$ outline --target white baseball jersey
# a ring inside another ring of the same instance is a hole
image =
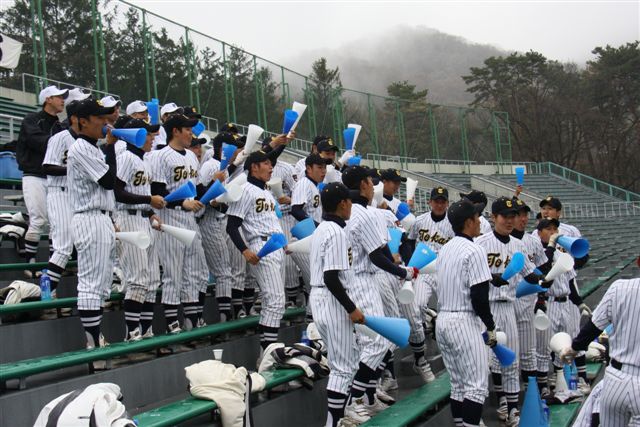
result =
[[[151,196],[151,177],[150,172],[151,166],[140,157],[131,151],[127,150],[117,156],[117,177],[125,183],[125,191],[133,194],[145,196]],[[116,207],[120,210],[131,209],[146,210],[150,209],[149,204],[126,204],[117,202]]]
[[[390,210],[386,209],[382,209],[376,208],[376,212],[381,218],[383,222],[387,227],[387,228],[392,227],[390,228],[398,227],[398,222],[397,218],[394,213]]]
[[[322,221],[322,208],[320,200],[320,194],[316,184],[309,178],[305,176],[305,177],[298,181],[293,190],[291,204],[292,206],[299,205],[304,205],[303,209],[307,216],[311,218],[318,223]]]
[[[530,234],[525,233],[521,240],[525,247],[525,254],[529,259],[533,265],[537,267],[545,264],[548,260],[543,247],[540,240]]]
[[[408,234],[408,239],[426,243],[434,252],[438,253],[445,244],[455,237],[455,234],[449,221],[446,215],[443,219],[438,221],[434,220],[431,212],[427,212],[417,217],[416,221]]]
[[[478,237],[475,242],[486,250],[487,254],[488,263],[491,273],[502,274],[515,253],[519,252],[525,255],[525,262],[524,267],[520,273],[523,277],[532,273],[535,267],[526,255],[526,250],[521,240],[508,236],[508,242],[504,243],[497,238],[495,234],[491,232]],[[500,287],[490,286],[489,297],[489,301],[514,301],[516,288],[519,277],[517,273],[509,281],[509,285]]]
[[[327,184],[333,182],[342,182],[342,173],[333,165],[328,165],[327,167],[327,171],[323,182]]]
[[[215,173],[219,172],[220,166],[220,162],[214,158],[210,158],[205,162],[201,165],[198,178],[197,180],[197,184],[201,184],[206,187],[213,181]]]
[[[351,269],[353,258],[351,244],[345,230],[336,223],[332,221],[325,221],[320,224],[312,235],[310,256],[311,274],[311,287],[324,287],[324,272],[329,271],[338,270],[341,283],[347,289],[352,281],[353,273]]]
[[[272,171],[272,178],[275,177],[282,179],[282,186],[283,192],[285,196],[292,197],[293,190],[296,185],[296,181],[294,177],[294,168],[291,164],[278,160]],[[289,213],[291,209],[291,205],[284,205],[280,204],[280,209],[283,214]]]
[[[483,216],[485,215],[480,215],[480,231],[482,235],[492,232],[492,228],[490,222]]]
[[[154,139],[152,143],[152,150],[156,150],[157,146],[160,145],[168,145],[166,132],[163,126],[160,126],[158,134],[154,137]]]
[[[483,247],[464,237],[456,236],[441,248],[436,261],[436,291],[439,311],[448,311],[452,312],[461,311],[473,312],[470,295],[470,287],[491,280],[492,276],[487,263],[487,253]]]
[[[126,151],[127,144],[126,142],[122,140],[119,140],[115,142],[115,153],[117,157],[119,155]]]
[[[198,175],[199,163],[195,154],[189,150],[180,151],[176,150],[169,146],[167,146],[153,154],[152,161],[152,181],[155,182],[166,184],[166,188],[169,193],[183,185],[190,179],[195,186]]]
[[[570,237],[577,237],[575,238],[581,237],[581,233],[580,232],[576,227],[566,223],[562,222],[561,221],[559,228],[559,233],[562,235]]]
[[[106,163],[103,152],[95,145],[80,136],[71,146],[68,151],[68,174],[69,193],[73,209],[75,213],[93,210],[98,210],[113,211],[115,207],[115,198],[113,190],[108,190],[98,184],[99,179],[108,171],[109,167]]]
[[[252,183],[248,182],[240,199],[236,202],[230,204],[226,215],[239,217],[243,220],[242,227],[242,231],[245,238],[248,242],[261,238],[270,236],[275,233],[282,233],[282,229],[275,212],[275,200],[271,192]]]
[[[302,158],[295,164],[294,169],[294,174],[293,176],[296,181],[300,181],[301,179],[305,177],[306,169],[306,158]]]
[[[67,129],[56,134],[49,138],[43,164],[67,167],[68,151],[73,142],[77,139],[76,135],[72,134],[72,130]],[[47,175],[47,187],[67,187],[67,175],[57,176]]]
[[[369,254],[375,250],[387,244],[389,238],[387,229],[382,222],[380,218],[375,212],[374,208],[364,207],[359,204],[354,203],[352,207],[351,218],[347,221],[346,232],[350,237],[352,244],[353,260],[353,268],[355,273],[376,273],[379,269],[369,261]]]
[[[401,202],[400,200],[393,196],[390,197],[385,195],[383,197],[389,209],[395,214]]]

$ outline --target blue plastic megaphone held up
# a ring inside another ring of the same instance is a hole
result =
[[[404,202],[401,202],[398,206],[396,213],[396,216],[399,221],[402,221],[405,217],[411,213],[410,208],[408,204]]]
[[[197,193],[195,186],[191,181],[187,181],[187,182],[169,194],[164,198],[166,202],[174,202],[191,198],[195,197]]]
[[[151,101],[146,102],[148,112],[150,119],[150,124],[155,125],[160,124],[160,111],[159,100],[155,98],[152,98]]]
[[[257,255],[259,258],[263,258],[271,253],[283,248],[287,244],[287,240],[284,234],[280,233],[274,233],[267,241],[264,245],[260,250]]]
[[[516,292],[516,297],[519,298],[529,295],[541,292],[545,292],[549,290],[537,284],[532,284],[526,281],[527,280],[523,280],[517,285]]]
[[[224,144],[223,142],[223,145],[220,166],[220,170],[226,170],[229,164],[230,160],[235,152],[237,148],[235,145],[231,144]]]
[[[349,166],[356,166],[360,165],[362,159],[361,156],[354,156],[348,159],[347,164]]]
[[[524,180],[525,168],[523,167],[516,167],[515,170],[517,185],[522,185],[524,184]]]
[[[401,240],[403,232],[397,228],[388,227],[388,231],[391,238],[388,244],[391,254],[399,254],[399,248],[401,244]]]
[[[315,223],[312,218],[306,218],[290,229],[292,236],[299,240],[301,240],[306,237],[312,235],[316,228]]]
[[[501,344],[496,344],[492,349],[496,357],[502,366],[509,366],[514,363],[516,356],[515,352],[509,348]],[[486,332],[483,332],[483,337],[486,342],[488,337]]]
[[[577,238],[565,236],[561,236],[557,238],[557,243],[570,253],[574,258],[582,258],[587,255],[590,249],[590,244],[586,239],[582,238]]]
[[[286,110],[285,110],[283,126],[283,134],[288,134],[292,127],[295,123],[298,118],[298,113],[295,111],[288,109]]]
[[[210,187],[200,199],[200,202],[206,205],[212,200],[215,199],[227,191],[221,181],[217,180]]]
[[[345,144],[346,151],[347,150],[352,150],[355,136],[356,132],[356,128],[348,128],[343,130],[343,137]]]
[[[502,280],[508,280],[514,276],[518,273],[523,269],[525,263],[525,259],[523,254],[519,252],[515,252],[510,261],[502,275]]]
[[[437,254],[424,242],[420,242],[416,247],[407,265],[410,267],[414,267],[419,270],[432,262],[437,258]]]
[[[146,140],[147,133],[146,129],[142,128],[120,129],[111,128],[111,132],[113,136],[128,143],[140,148],[145,144]],[[106,136],[108,130],[108,126],[104,126],[102,130],[103,135]]]
[[[205,126],[201,121],[197,121],[199,122],[194,126],[192,128],[192,134],[197,137],[198,136],[204,131],[206,127]]]

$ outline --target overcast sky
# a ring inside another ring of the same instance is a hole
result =
[[[608,44],[617,45],[640,38],[640,1],[564,1],[421,1],[417,2],[331,1],[278,2],[272,1],[248,1],[236,0],[232,2],[175,0],[140,0],[133,3],[218,38],[241,46],[253,53],[278,62],[297,56],[298,51],[322,48],[338,48],[345,42],[391,31],[396,25],[426,26],[479,43],[488,43],[506,50],[526,51],[533,49],[552,59],[582,63],[591,57],[590,52],[595,46]]]

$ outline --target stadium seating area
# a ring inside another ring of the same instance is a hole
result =
[[[59,299],[48,302],[26,302],[12,306],[0,306],[0,413],[5,426],[32,425],[39,411],[46,403],[63,393],[97,382],[114,382],[122,387],[126,407],[141,426],[210,425],[212,419],[216,420],[216,403],[190,397],[184,372],[186,366],[212,357],[212,349],[224,349],[223,361],[254,370],[259,344],[255,329],[258,319],[253,316],[220,324],[211,288],[205,306],[205,317],[210,326],[170,336],[164,335],[134,343],[121,343],[124,332],[123,310],[120,306],[122,294],[114,291],[103,321],[105,336],[112,346],[85,351],[81,324],[74,312],[77,280],[71,263],[59,286]],[[579,228],[591,244],[590,262],[580,273],[580,288],[589,306],[595,306],[610,283],[619,278],[639,277],[640,272],[634,262],[640,254],[640,240],[630,237],[640,235],[640,214],[612,217],[575,217],[568,221]],[[398,350],[395,363],[400,385],[397,395],[398,403],[369,421],[366,426],[442,426],[450,416],[448,406],[449,380],[433,341],[428,341],[428,355],[438,379],[424,386],[411,369],[413,357],[408,349]],[[281,391],[282,386],[302,375],[300,370],[282,370],[266,375],[267,391],[251,397],[254,425],[259,426],[322,426],[326,408],[325,380],[317,381],[312,391],[302,388]],[[621,200],[550,174],[526,176],[526,191],[541,198],[551,193],[568,203],[609,203]],[[6,287],[14,280],[23,280],[23,270],[45,268],[48,256],[47,237],[41,242],[37,266],[23,265],[13,240],[0,234],[0,288]],[[0,181],[0,212],[24,212],[19,182]],[[303,326],[304,310],[299,308],[287,311],[280,337],[286,344],[299,340]],[[551,407],[552,426],[568,426],[579,408],[578,404]],[[438,174],[429,176],[461,190],[471,190],[471,176],[467,174]],[[36,107],[18,104],[7,98],[0,98],[0,114],[22,117]],[[416,212],[424,212],[430,189],[419,179]],[[493,175],[484,177],[511,186],[515,183],[514,175]],[[7,142],[9,122],[0,115],[0,142]],[[162,312],[158,305],[153,328],[156,332],[165,330]],[[90,361],[108,360],[111,370],[93,371]],[[288,150],[282,159],[293,162],[304,155],[303,150]],[[590,365],[590,376],[602,375],[601,365]],[[495,411],[488,411],[487,425],[496,425]],[[415,173],[408,173],[415,178],[421,178]]]

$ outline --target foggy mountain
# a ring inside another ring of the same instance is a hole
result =
[[[486,58],[509,53],[490,45],[476,44],[461,37],[450,35],[425,27],[399,26],[378,36],[349,42],[337,49],[319,49],[307,51],[282,61],[288,67],[306,74],[310,73],[312,62],[322,56],[326,57],[331,68],[339,67],[343,87],[384,95],[388,84],[395,81],[407,80],[412,84],[417,85],[417,90],[428,89],[428,102],[439,104],[466,105],[474,98],[466,92],[466,86],[460,76],[469,74],[469,68],[473,66],[481,66]]]

